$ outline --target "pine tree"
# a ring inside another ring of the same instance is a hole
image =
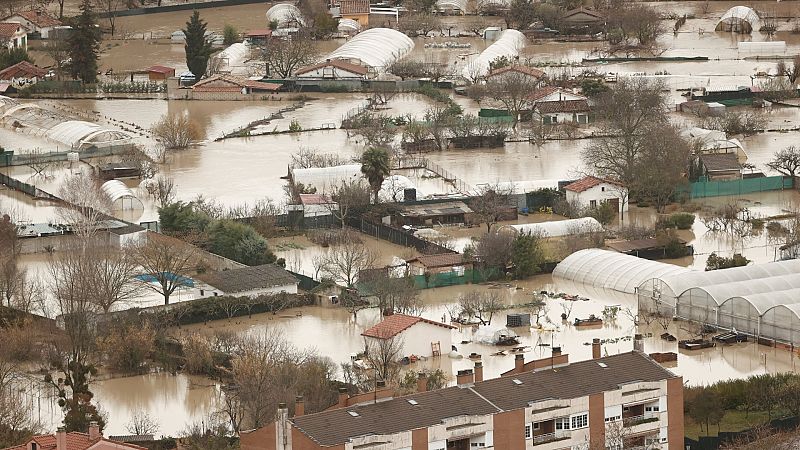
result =
[[[205,35],[207,23],[200,19],[199,11],[195,10],[192,15],[190,21],[186,23],[186,28],[183,30],[185,35],[185,49],[187,66],[190,72],[195,75],[195,80],[199,81],[202,76],[205,75],[208,61],[212,51],[212,43],[206,39]]]
[[[97,63],[101,37],[100,30],[97,25],[93,11],[89,0],[83,0],[80,7],[81,13],[75,19],[73,26],[73,32],[69,39],[68,43],[71,60],[71,64],[70,69],[72,77],[81,80],[85,83],[95,83],[97,80]]]

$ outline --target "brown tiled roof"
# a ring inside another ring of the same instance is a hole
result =
[[[18,16],[23,18],[40,28],[45,28],[63,25],[61,21],[51,16],[46,11],[38,11],[30,10],[28,11],[18,12],[3,20],[7,20],[15,16]]]
[[[87,450],[99,442],[105,442],[113,445],[118,448],[137,450],[146,450],[146,448],[134,444],[111,441],[102,437],[98,439],[90,439],[86,433],[70,432],[66,434],[67,446],[67,450]],[[51,434],[49,435],[43,435],[33,436],[26,444],[6,449],[4,450],[25,450],[27,447],[27,443],[35,442],[40,450],[56,450],[56,436]]]
[[[331,200],[329,196],[322,194],[299,194],[300,202],[304,205],[329,205],[334,202]]]
[[[281,267],[273,264],[264,264],[264,265],[245,267],[208,273],[196,276],[197,278],[227,294],[234,294],[247,291],[281,286],[298,283],[297,279],[290,273]]]
[[[23,30],[27,30],[21,24],[14,22],[0,22],[0,38],[6,39],[10,39],[16,34],[18,29],[22,28]]]
[[[455,328],[450,325],[418,317],[401,314],[395,314],[385,318],[384,320],[363,332],[362,336],[380,339],[389,339],[399,334],[414,325],[420,322],[451,329]]]
[[[546,97],[553,93],[554,93],[560,90],[557,86],[546,86],[535,90],[530,93],[529,99],[535,101]]]
[[[272,35],[272,30],[268,29],[254,29],[256,30],[251,30],[246,33],[245,36],[248,37],[268,37]]]
[[[21,61],[0,71],[0,80],[9,80],[13,78],[18,78],[23,77],[25,78],[42,77],[47,74],[47,70],[36,66],[27,61]]]
[[[363,76],[368,73],[368,69],[365,67],[340,60],[334,59],[333,60],[329,60],[312,65],[301,68],[296,71],[294,75],[298,75],[310,72],[321,68],[330,66]]]
[[[587,176],[564,187],[565,190],[569,190],[575,192],[582,192],[587,190],[593,187],[603,183],[608,183],[620,186],[624,186],[620,183],[612,180],[599,178],[592,176]]]
[[[630,352],[598,359],[575,363],[557,368],[525,373],[476,383],[471,387],[453,387],[410,395],[386,401],[301,416],[291,419],[295,427],[322,446],[340,445],[355,437],[373,434],[391,434],[439,425],[444,419],[467,415],[485,415],[524,408],[533,402],[549,399],[572,399],[617,389],[620,385],[635,382],[660,381],[676,377],[642,353]],[[412,398],[418,405],[409,403]],[[519,380],[521,384],[514,383],[514,379]]]
[[[422,265],[428,268],[455,266],[471,262],[471,261],[465,259],[463,254],[457,253],[444,253],[439,254],[420,256],[410,260],[407,262],[418,262]]]
[[[155,66],[148,67],[145,71],[152,72],[166,74],[175,72],[175,68],[159,65],[153,65]]]
[[[492,70],[487,76],[487,78],[490,77],[513,71],[534,77],[539,78],[543,77],[545,74],[544,72],[538,69],[530,67],[518,65],[512,65]]]
[[[537,102],[535,107],[538,112],[547,114],[548,113],[563,113],[586,112],[591,110],[587,100],[564,100],[549,102]]]
[[[340,14],[344,15],[347,14],[369,14],[370,10],[370,4],[369,0],[340,0]]]
[[[705,154],[700,156],[701,161],[706,170],[711,172],[716,171],[726,171],[741,170],[741,166],[735,153],[721,153],[719,154]]]
[[[593,17],[598,20],[603,20],[604,16],[596,10],[589,9],[582,7],[581,7],[565,12],[562,16],[562,20],[565,20],[571,17],[582,13],[587,15]]]

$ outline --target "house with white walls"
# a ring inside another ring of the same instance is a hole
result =
[[[592,176],[586,176],[564,187],[566,194],[566,200],[570,203],[577,203],[583,207],[596,208],[607,202],[611,202],[618,214],[628,210],[628,189],[620,183],[612,180],[604,179]]]
[[[419,317],[400,314],[394,314],[387,317],[382,321],[362,333],[368,348],[374,343],[395,339],[401,342],[401,356],[431,357],[449,353],[452,345],[452,330],[456,328],[447,324]]]

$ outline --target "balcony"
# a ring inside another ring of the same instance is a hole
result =
[[[659,421],[659,413],[655,412],[649,412],[644,414],[635,416],[627,417],[623,417],[623,427],[631,427],[647,423]]]
[[[533,445],[538,445],[546,443],[551,442],[568,439],[570,438],[569,431],[564,431],[560,430],[556,432],[533,436]]]

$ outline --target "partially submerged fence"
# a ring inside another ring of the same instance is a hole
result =
[[[424,240],[404,230],[386,225],[372,222],[362,218],[353,218],[347,220],[347,225],[357,229],[363,233],[373,237],[391,242],[395,244],[414,248],[423,254],[427,255],[447,253],[457,253],[454,251],[432,242]]]
[[[0,173],[0,183],[9,187],[9,188],[23,192],[34,198],[45,199],[57,201],[61,201],[59,198],[49,193],[34,186],[15,179],[5,174]]]
[[[791,177],[775,176],[770,177],[765,177],[744,179],[713,181],[702,180],[690,184],[689,191],[691,198],[697,198],[746,194],[751,193],[787,189],[792,188],[792,181]]]

